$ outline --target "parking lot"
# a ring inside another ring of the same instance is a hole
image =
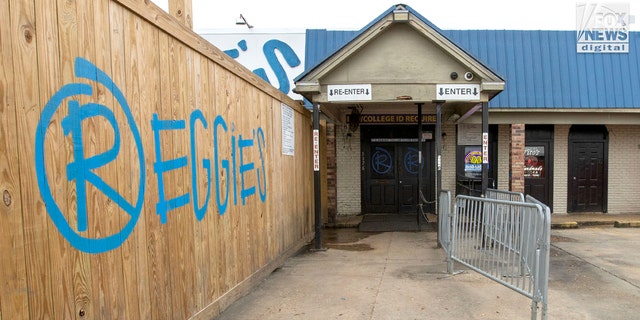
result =
[[[551,260],[549,285],[550,313],[564,319],[638,319],[640,312],[640,228],[622,228],[600,227],[598,228],[585,228],[566,230],[552,230]]]

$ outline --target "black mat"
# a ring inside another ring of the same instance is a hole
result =
[[[425,218],[421,216],[419,222],[417,219],[416,214],[364,214],[361,222],[358,227],[358,230],[362,232],[382,232],[405,231],[415,231],[430,230],[434,227],[427,222]]]

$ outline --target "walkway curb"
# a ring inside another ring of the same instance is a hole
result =
[[[614,226],[614,227],[619,228],[640,228],[640,221],[615,221]]]
[[[574,229],[579,227],[578,223],[574,221],[570,222],[554,223],[551,224],[551,229]]]

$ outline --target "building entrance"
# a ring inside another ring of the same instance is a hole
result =
[[[525,139],[524,170],[525,194],[530,195],[548,206],[553,210],[552,196],[553,184],[553,165],[554,161],[553,142],[553,136],[554,130],[553,126],[539,125],[526,125],[525,130]]]
[[[607,186],[608,133],[606,127],[602,126],[572,126],[569,136],[569,157],[568,212],[606,212]]]
[[[433,139],[424,139],[422,145],[422,165],[420,165],[418,147],[417,126],[362,126],[362,197],[364,213],[416,213],[418,198],[418,176],[422,173],[422,191],[424,196],[428,201],[432,201],[435,184],[433,173],[435,169],[433,158],[434,146]],[[433,129],[425,129],[426,137],[432,136]],[[430,205],[424,207],[425,212],[434,210]]]

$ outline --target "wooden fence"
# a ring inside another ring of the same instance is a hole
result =
[[[0,192],[3,200],[0,209],[0,319],[159,319],[212,318],[309,241],[313,235],[313,211],[311,125],[309,112],[222,53],[148,1],[136,0],[0,0],[0,119]]]

